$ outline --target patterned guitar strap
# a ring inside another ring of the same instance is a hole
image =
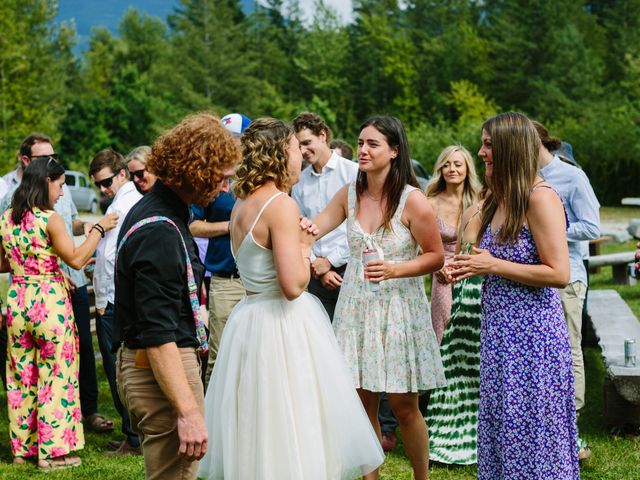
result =
[[[115,265],[117,266],[117,259],[120,251],[128,238],[137,230],[147,224],[159,222],[166,222],[173,226],[180,238],[185,254],[187,279],[190,301],[192,309],[196,332],[196,338],[199,344],[198,351],[203,355],[208,352],[208,343],[207,336],[204,324],[200,314],[200,303],[198,297],[198,291],[192,266],[184,239],[177,225],[170,219],[164,216],[153,216],[141,220],[134,224],[125,234],[122,238],[117,248],[115,260]]]

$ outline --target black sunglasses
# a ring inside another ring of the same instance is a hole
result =
[[[145,174],[146,169],[141,169],[139,170],[133,171],[129,171],[131,181],[132,180],[134,179],[134,177],[140,180],[144,177],[144,172]]]
[[[31,160],[42,159],[48,159],[50,163],[52,161],[50,160],[57,161],[58,161],[59,157],[57,153],[55,153],[48,155],[44,155],[34,156],[30,157]]]
[[[99,181],[95,181],[94,183],[99,190],[102,187],[107,188],[111,186],[113,182],[113,179],[120,173],[118,172],[109,177]]]

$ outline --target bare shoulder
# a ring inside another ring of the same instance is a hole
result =
[[[265,210],[263,214],[268,221],[276,224],[284,222],[292,218],[297,218],[300,212],[297,204],[289,195],[281,194],[274,198]]]
[[[424,193],[424,192],[419,189],[415,189],[409,193],[406,200],[405,207],[409,212],[417,213],[420,212],[425,211],[433,213],[432,199],[428,199]]]
[[[561,206],[562,204],[561,200],[558,194],[546,181],[537,185],[537,187],[531,193],[529,197],[529,210],[538,210],[548,208],[552,208],[555,206]]]
[[[56,228],[60,226],[64,227],[64,221],[62,217],[56,212],[54,211],[49,217],[47,222],[48,226],[53,226],[53,228]]]

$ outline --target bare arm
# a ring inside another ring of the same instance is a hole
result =
[[[67,231],[62,217],[54,212],[49,218],[47,226],[47,232],[51,239],[53,247],[56,252],[63,261],[72,268],[79,269],[90,259],[96,249],[98,244],[102,237],[97,228],[92,230],[81,245],[76,246],[74,241],[69,235]],[[102,219],[97,223],[106,231],[111,230],[116,226],[118,217],[114,214],[109,214]]]
[[[569,280],[570,273],[568,251],[566,236],[566,222],[561,201],[555,192],[546,188],[541,188],[534,191],[530,196],[527,217],[528,227],[531,232],[537,248],[541,263],[536,265],[528,265],[495,258],[486,250],[474,248],[475,255],[458,255],[452,265],[455,270],[452,274],[456,280],[475,275],[491,274],[500,276],[516,282],[535,287],[550,287],[563,288]]]
[[[10,272],[10,266],[8,260],[6,256],[6,253],[1,243],[0,244],[0,272],[3,273]]]
[[[299,213],[298,207],[291,198],[282,195],[273,201],[273,205],[267,208],[263,216],[268,226],[278,282],[281,290],[287,299],[292,300],[301,295],[305,289],[310,279],[310,252],[313,241],[312,236],[305,230],[301,230],[298,219]]]
[[[162,390],[177,413],[177,426],[180,443],[178,453],[190,460],[200,460],[207,451],[208,434],[204,421],[204,416],[194,396],[184,371],[179,351],[175,343],[167,343],[158,346],[147,347],[146,351],[154,376]]]
[[[229,221],[212,222],[208,222],[201,220],[194,220],[189,226],[191,234],[195,237],[206,238],[213,238],[226,235],[229,233]]]
[[[433,209],[424,195],[418,191],[413,191],[407,199],[403,216],[412,235],[421,248],[421,253],[414,259],[402,263],[390,264],[381,260],[370,261],[365,268],[365,272],[373,281],[379,281],[391,278],[398,278],[419,276],[439,270],[444,264],[444,251],[439,231],[437,227]]]
[[[338,191],[331,200],[325,209],[320,212],[313,220],[313,222],[319,229],[318,239],[336,228],[347,218],[348,212],[348,191],[349,185],[347,184]]]

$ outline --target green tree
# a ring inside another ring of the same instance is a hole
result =
[[[370,114],[384,112],[397,115],[408,125],[413,124],[421,115],[417,93],[417,85],[420,80],[418,69],[415,62],[416,48],[402,23],[402,11],[397,1],[389,0],[362,0],[354,3],[356,15],[355,22],[349,28],[351,49],[350,62],[352,66],[350,79],[351,95],[354,100],[354,118],[361,120]]]
[[[65,92],[69,75],[73,67],[71,50],[74,40],[74,29],[67,25],[59,25],[54,22],[58,2],[51,0],[6,0],[0,3],[0,168],[5,171],[15,165],[15,154],[22,139],[31,132],[40,131],[53,137],[54,141],[59,137],[58,125],[66,110]]]
[[[352,106],[349,97],[345,94],[348,90],[348,60],[349,50],[348,37],[345,29],[338,19],[334,10],[327,6],[323,0],[319,0],[314,4],[315,15],[307,33],[300,40],[294,62],[299,80],[300,102],[309,102],[307,108],[321,114],[318,108],[325,110],[323,116],[326,121],[330,121],[328,117],[335,119],[343,119],[347,117]],[[347,123],[342,120],[338,123],[342,129]]]

